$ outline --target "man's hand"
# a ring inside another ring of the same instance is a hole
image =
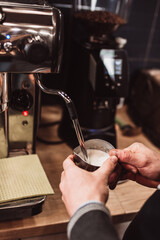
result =
[[[73,155],[71,155],[64,161],[63,166],[64,170],[61,175],[61,181],[59,186],[62,193],[62,199],[70,216],[72,216],[74,212],[78,209],[80,205],[88,201],[92,200],[99,201],[105,204],[108,198],[108,195],[109,191],[107,186],[108,182],[108,178],[115,168],[118,160],[117,157],[113,156],[107,159],[99,169],[93,172],[89,172],[78,167],[77,167],[73,161]]]
[[[121,175],[121,179],[128,179],[136,181],[136,182],[149,187],[157,187],[160,182],[160,153],[154,151],[148,148],[144,145],[141,143],[135,143],[122,150],[116,149],[110,151],[110,156],[117,156],[119,160],[119,162],[123,168],[122,174]],[[116,173],[114,177],[113,175],[111,180],[110,178],[110,184],[111,188],[115,188],[117,181],[116,177],[117,179]]]

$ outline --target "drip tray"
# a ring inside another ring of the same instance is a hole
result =
[[[0,221],[4,221],[11,220],[21,219],[33,216],[42,212],[42,206],[45,200],[46,196],[41,196],[43,197],[39,197],[24,199],[0,204]]]

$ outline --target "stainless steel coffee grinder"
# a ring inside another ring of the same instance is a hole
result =
[[[0,1],[0,158],[7,158],[7,157],[34,153],[35,151],[36,134],[40,112],[40,91],[35,79],[37,74],[54,73],[58,73],[60,67],[62,52],[62,18],[61,13],[58,9],[46,5],[17,3],[15,2]],[[0,205],[0,220],[4,220],[17,217],[18,218],[33,215],[41,211],[41,206],[45,198],[45,196],[41,198],[29,199],[27,202],[23,201],[18,201],[15,205],[14,201],[12,204]]]

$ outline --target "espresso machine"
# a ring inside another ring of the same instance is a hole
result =
[[[0,159],[15,156],[35,153],[36,134],[40,115],[40,101],[41,99],[39,87],[36,83],[37,74],[42,75],[46,73],[59,73],[62,54],[62,17],[61,13],[57,8],[51,7],[45,4],[30,4],[11,1],[0,1]],[[0,205],[0,220],[3,220],[33,215],[39,213],[42,209],[42,205],[45,199],[45,196],[41,198],[29,199],[28,202],[18,201],[16,203]]]
[[[30,154],[35,152],[35,141],[40,111],[40,92],[35,80],[35,73],[58,73],[60,67],[62,52],[62,31],[61,14],[58,9],[45,5],[27,4],[12,2],[0,2],[0,84],[0,137],[1,143],[0,154],[0,158],[2,158],[14,155]]]
[[[128,88],[128,73],[127,54],[120,43],[126,42],[124,39],[114,37],[114,32],[120,27],[126,23],[131,1],[127,0],[74,0],[73,10],[72,39],[70,71],[68,79],[66,83],[66,91],[71,97],[75,104],[84,138],[86,140],[94,138],[99,138],[111,142],[116,148],[115,115],[117,106],[119,103],[121,98],[125,98],[127,96]],[[67,110],[64,110],[63,119],[59,130],[60,136],[66,140],[71,146],[75,147],[76,138],[72,139],[69,135],[73,137],[71,124],[67,123],[68,115]],[[63,135],[65,131],[67,135]]]

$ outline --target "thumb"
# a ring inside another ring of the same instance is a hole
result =
[[[63,165],[63,169],[65,170],[69,167],[74,167],[75,165],[73,161],[73,155],[70,155],[64,160]]]
[[[118,161],[118,158],[115,156],[110,156],[102,165],[99,169],[94,172],[95,175],[100,176],[104,176],[106,179],[106,177],[108,178],[111,173],[112,173],[116,166]]]

